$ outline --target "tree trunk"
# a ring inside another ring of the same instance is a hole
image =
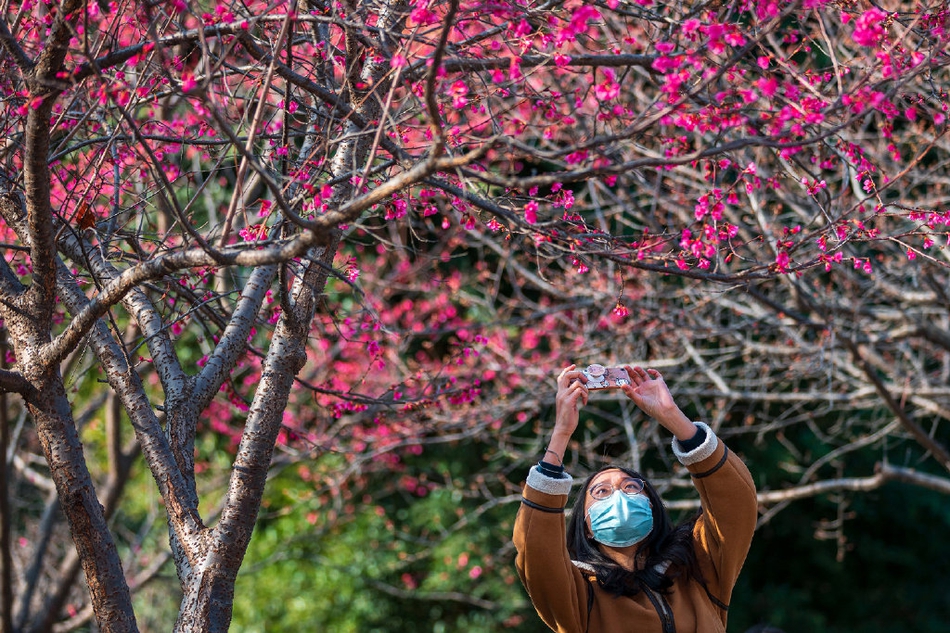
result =
[[[72,417],[61,378],[57,374],[47,378],[27,403],[35,421],[37,433],[50,468],[51,474],[79,556],[100,630],[104,632],[117,632],[138,631],[130,596],[118,553],[84,459],[82,445]]]
[[[300,318],[285,314],[280,320],[275,331],[234,464],[225,506],[220,521],[213,529],[208,552],[191,566],[192,572],[183,584],[185,594],[182,600],[175,629],[176,633],[223,632],[228,630],[232,614],[235,581],[255,525],[276,440],[283,421],[283,411],[296,376],[306,361],[305,345],[313,313],[309,300],[307,313]],[[335,243],[325,251],[331,261],[336,249]],[[313,292],[313,286],[307,285],[306,294]]]

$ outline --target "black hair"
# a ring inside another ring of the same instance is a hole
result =
[[[666,593],[677,578],[684,574],[704,584],[704,580],[696,557],[693,540],[693,528],[698,515],[678,525],[673,525],[667,510],[655,488],[639,473],[621,466],[607,466],[590,475],[584,483],[575,502],[567,531],[567,546],[572,559],[590,565],[594,570],[598,583],[604,590],[616,595],[636,595],[644,585],[653,590]],[[634,571],[627,570],[603,554],[589,535],[585,519],[586,494],[591,482],[600,472],[615,469],[644,482],[644,492],[650,500],[653,516],[653,529],[640,546],[640,552],[646,552],[646,558],[641,568]]]

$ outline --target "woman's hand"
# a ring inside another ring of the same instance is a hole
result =
[[[579,417],[579,409],[587,403],[589,395],[589,391],[585,384],[587,379],[582,372],[576,369],[576,365],[572,364],[562,370],[557,379],[558,389],[555,402],[556,408],[555,435],[561,434],[570,437],[578,425]]]
[[[589,392],[585,384],[586,376],[576,369],[576,365],[572,364],[562,370],[558,376],[557,381],[558,389],[555,402],[556,416],[554,431],[543,460],[557,466],[563,465],[563,458],[570,439],[578,425],[580,408],[587,403]]]
[[[661,425],[672,433],[679,439],[684,441],[692,438],[696,431],[696,427],[682,412],[676,404],[660,372],[654,369],[648,369],[626,365],[625,368],[631,379],[631,384],[622,386],[623,392],[647,415],[656,419]]]

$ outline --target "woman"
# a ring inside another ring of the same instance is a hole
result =
[[[544,457],[529,473],[514,530],[517,570],[539,615],[550,628],[561,633],[724,633],[730,595],[748,550],[757,519],[756,491],[748,470],[737,456],[726,448],[706,424],[691,422],[676,405],[659,371],[625,366],[632,383],[620,388],[639,408],[673,434],[673,452],[690,473],[700,494],[703,511],[696,519],[674,527],[655,489],[637,473],[621,467],[608,467],[591,475],[580,489],[567,530],[562,516],[573,481],[563,470],[563,456],[589,394],[583,375],[573,364],[559,373],[555,428]]]

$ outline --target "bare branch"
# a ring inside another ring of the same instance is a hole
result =
[[[227,325],[205,366],[196,378],[193,397],[198,401],[198,409],[203,410],[211,399],[216,395],[221,385],[230,373],[238,357],[246,351],[249,334],[256,321],[257,316],[267,291],[277,274],[277,265],[260,266],[254,270],[244,287],[236,307],[228,320]]]
[[[31,393],[34,389],[32,385],[20,372],[2,369],[0,369],[0,393],[10,393],[27,394]]]
[[[92,325],[112,307],[121,301],[132,291],[147,281],[160,279],[179,270],[224,264],[243,266],[261,266],[288,261],[302,255],[316,241],[315,234],[306,233],[291,239],[283,241],[262,250],[250,250],[242,248],[230,248],[213,255],[202,249],[193,249],[160,256],[127,269],[110,280],[96,297],[85,306],[74,318],[64,332],[47,346],[43,353],[51,359],[61,360],[88,332]]]
[[[929,489],[950,496],[950,479],[937,477],[911,469],[898,467],[887,464],[879,464],[875,475],[867,477],[829,479],[784,490],[768,491],[760,491],[757,496],[760,505],[769,505],[804,499],[839,491],[866,492],[877,489],[891,481],[898,481]],[[674,511],[699,509],[700,499],[671,501],[665,504],[667,508]]]
[[[34,63],[27,55],[11,32],[5,16],[0,19],[0,44],[10,57],[13,58],[21,72],[25,75],[29,74],[33,69]]]

